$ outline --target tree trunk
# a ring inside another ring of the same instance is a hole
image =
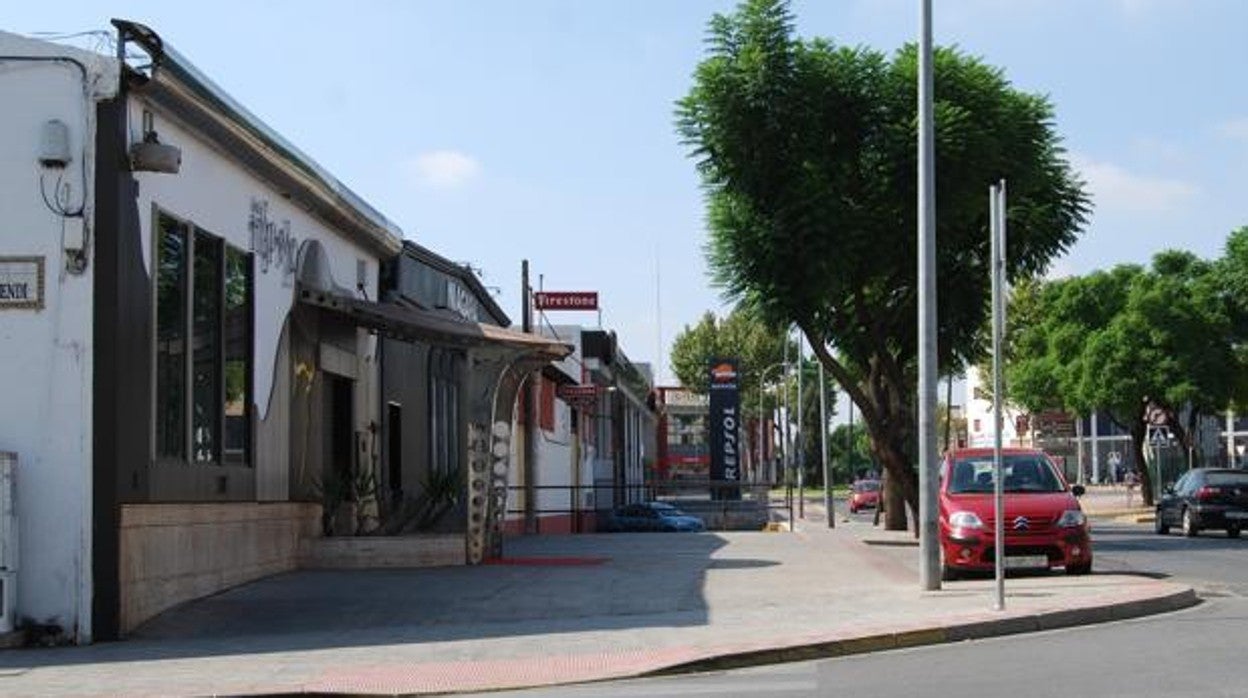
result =
[[[887,475],[883,494],[885,530],[907,530],[907,509],[915,513],[918,509],[918,484],[911,444],[915,430],[915,414],[902,384],[906,380],[898,364],[878,357],[858,367],[856,376],[827,352],[819,337],[803,329],[814,353],[857,407],[870,438],[872,451]]]

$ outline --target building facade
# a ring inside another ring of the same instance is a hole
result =
[[[515,391],[527,371],[564,357],[570,349],[545,338],[514,332],[483,290],[434,254],[402,245],[403,231],[232,99],[146,26],[115,20],[120,48],[116,58],[0,32],[0,94],[7,106],[0,121],[0,335],[9,357],[0,367],[0,452],[16,454],[17,546],[16,599],[19,618],[69,641],[116,638],[167,607],[298,565],[305,542],[332,531],[336,518],[327,503],[349,502],[360,526],[378,526],[390,491],[403,491],[433,468],[454,469],[465,562],[499,554],[509,458]],[[391,379],[382,380],[383,341],[411,344],[391,348]],[[443,294],[432,300],[419,286],[439,273]],[[426,410],[421,424],[405,422],[412,401]],[[382,266],[395,272],[383,285]]]

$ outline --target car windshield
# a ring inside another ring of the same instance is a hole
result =
[[[1206,482],[1209,486],[1234,487],[1248,487],[1248,471],[1242,472],[1214,471],[1206,474]]]
[[[1002,465],[1003,481],[1003,491],[1015,493],[1048,493],[1064,491],[1064,486],[1045,456],[1033,454],[1003,455]],[[989,456],[964,458],[956,461],[952,469],[952,477],[947,490],[951,494],[970,493],[989,493],[994,491],[993,468],[993,458]]]
[[[855,491],[862,492],[874,492],[879,490],[881,484],[877,481],[858,482],[854,486]]]

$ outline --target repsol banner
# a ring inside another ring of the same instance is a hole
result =
[[[725,488],[723,483],[735,483],[741,481],[740,440],[739,360],[735,358],[712,359],[709,368],[709,418],[710,476],[712,483],[712,497],[716,499],[738,499],[741,493],[735,487]]]

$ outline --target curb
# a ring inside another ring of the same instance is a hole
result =
[[[731,653],[692,661],[638,674],[636,678],[668,676],[691,673],[729,670],[764,665],[840,657],[882,651],[989,638],[1117,621],[1180,610],[1201,603],[1193,589],[1187,588],[1160,596],[1085,608],[1042,612],[982,621],[959,622],[942,627],[889,632],[844,639]]]

